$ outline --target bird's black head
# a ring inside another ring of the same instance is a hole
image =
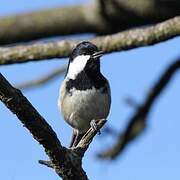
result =
[[[69,63],[66,75],[69,75],[69,77],[74,78],[79,74],[79,73],[84,72],[88,74],[94,74],[100,73],[100,58],[103,54],[103,52],[98,50],[97,46],[93,44],[90,42],[85,41],[80,43],[73,49],[69,59]]]
[[[99,51],[96,45],[95,45],[90,42],[84,41],[80,43],[73,49],[73,50],[70,56],[70,61],[73,61],[77,56],[84,55],[89,55],[93,58],[94,56],[94,58],[98,58],[102,55],[102,51]],[[98,53],[99,55],[99,56],[97,55]],[[97,56],[97,57],[95,56],[96,54]]]
[[[74,87],[79,90],[81,90],[92,89],[93,87],[100,88],[106,83],[106,80],[100,71],[100,58],[103,54],[103,52],[98,50],[97,46],[96,46],[90,42],[88,42],[84,41],[77,45],[73,50],[70,56],[69,63],[66,75],[65,76],[68,80],[66,86],[67,89],[69,90]]]

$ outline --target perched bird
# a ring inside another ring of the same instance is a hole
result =
[[[73,133],[70,145],[70,147],[75,147],[81,139],[84,134],[91,126],[96,129],[95,119],[106,119],[109,113],[110,109],[111,101],[111,97],[109,84],[106,78],[101,74],[100,69],[100,58],[103,54],[103,52],[98,50],[98,48],[93,44],[89,42],[84,41],[77,45],[73,50],[70,56],[67,70],[64,81],[62,83],[58,100],[58,106],[65,120],[73,129]]]

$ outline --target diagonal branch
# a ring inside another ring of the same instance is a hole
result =
[[[64,66],[60,67],[56,69],[55,69],[47,74],[37,79],[26,82],[19,84],[15,85],[15,87],[19,89],[24,90],[30,89],[41,85],[49,82],[61,75],[65,73],[67,66]]]
[[[71,152],[75,154],[73,155],[78,155],[78,157],[80,158],[80,162],[82,157],[83,158],[84,155],[89,146],[92,141],[94,137],[98,132],[96,131],[91,127],[89,129],[82,138],[78,144],[75,148],[71,149]],[[100,130],[104,125],[107,121],[108,120],[102,119],[98,119],[100,120],[96,120],[97,129],[99,129]],[[50,168],[53,168],[54,166],[52,162],[51,161],[39,160],[39,163],[46,166]]]
[[[80,155],[81,156],[83,156],[86,151],[88,148],[94,137],[98,132],[96,131],[91,127],[85,134],[82,138],[78,144],[75,148],[74,151]],[[100,120],[96,120],[97,129],[101,129],[107,121],[108,120],[102,119],[98,119]]]
[[[8,81],[7,81],[0,72],[0,100],[5,104],[7,108],[15,114],[21,122],[29,131],[32,135],[34,139],[40,143],[44,148],[46,153],[49,157],[50,161],[39,161],[40,163],[52,168],[56,171],[57,174],[65,180],[88,180],[86,173],[82,167],[82,159],[84,155],[90,144],[97,132],[90,128],[84,136],[76,148],[72,149],[68,149],[62,146],[56,134],[50,126],[31,104],[23,95],[20,90],[16,89],[10,85]],[[103,120],[98,120],[97,125],[99,129],[104,125],[106,121],[102,119]]]
[[[115,145],[111,148],[103,152],[98,155],[100,158],[104,158],[113,159],[120,155],[127,146],[127,145],[141,134],[144,130],[145,129],[149,113],[153,105],[159,96],[168,84],[172,78],[176,71],[180,69],[180,59],[179,59],[174,62],[174,63],[170,65],[166,71],[165,71],[157,82],[152,89],[150,93],[143,104],[141,105],[137,111],[131,118],[127,127],[124,131],[123,133],[119,134],[119,136]]]
[[[180,35],[180,16],[179,16],[163,22],[146,28],[140,28],[122,32],[116,34],[98,37],[90,40],[98,46],[102,50],[107,54],[108,53],[131,49],[139,47],[146,46],[158,43],[172,38]],[[19,46],[0,48],[0,64],[5,64],[22,63],[30,61],[49,59],[56,58],[60,58],[67,57],[70,53],[72,49],[79,41],[72,41],[63,41],[44,43],[37,43],[30,45]]]
[[[81,163],[74,165],[75,158],[76,157],[72,155],[71,151],[62,146],[55,133],[48,123],[45,120],[36,110],[31,104],[22,94],[19,90],[12,87],[4,77],[0,73],[0,100],[14,113],[15,113],[18,118],[21,122],[30,132],[33,136],[44,148],[47,155],[48,155],[54,166],[53,166],[57,174],[63,178],[65,180],[72,180],[77,179],[86,180],[88,179],[86,175],[86,174],[81,167]]]

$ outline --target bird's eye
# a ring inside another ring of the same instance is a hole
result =
[[[86,52],[82,54],[85,56],[89,54]]]

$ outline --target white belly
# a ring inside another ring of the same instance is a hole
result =
[[[90,126],[90,121],[94,119],[98,119],[107,118],[110,108],[111,100],[109,88],[108,87],[109,94],[100,92],[103,90],[99,89],[98,92],[95,88],[84,91],[83,91],[72,89],[71,93],[66,94],[62,92],[64,88],[65,87],[61,87],[60,99],[59,100],[60,102],[58,103],[65,120],[75,129],[79,130],[81,132],[85,132]]]

